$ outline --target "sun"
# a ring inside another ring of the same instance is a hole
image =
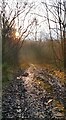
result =
[[[17,30],[15,34],[16,38],[20,37],[19,36],[19,32]]]

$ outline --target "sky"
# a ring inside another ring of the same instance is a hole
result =
[[[13,12],[11,16],[10,16],[12,20],[12,16],[14,15],[14,12],[16,9],[15,10],[16,2],[19,2],[19,7],[20,5],[22,10],[23,7],[25,2],[29,3],[29,5],[28,4],[25,10],[26,11],[22,13],[19,17],[19,26],[23,25],[23,18],[24,20],[24,28],[22,30],[26,29],[26,28],[31,21],[35,18],[37,19],[37,26],[34,25],[32,29],[31,27],[32,31],[32,33],[30,37],[33,36],[34,38],[35,34],[35,33],[37,29],[37,34],[38,38],[42,37],[42,38],[50,36],[48,35],[49,33],[49,31],[47,19],[46,16],[47,18],[47,13],[45,4],[42,2],[48,2],[46,3],[50,6],[48,7],[50,10],[50,11],[48,10],[49,18],[52,19],[50,21],[50,25],[52,29],[53,28],[57,26],[56,25],[55,23],[51,21],[52,20],[54,20],[54,22],[56,18],[56,20],[56,22],[58,18],[57,18],[56,14],[57,14],[56,10],[52,7],[50,5],[54,4],[56,6],[59,0],[4,0],[9,3],[8,4],[10,8],[10,11],[8,7],[6,8],[7,14],[8,17],[11,10],[13,10]],[[27,15],[25,20],[24,17],[29,8],[29,6],[32,2],[35,4],[29,13]],[[52,36],[55,37],[56,37],[56,32],[52,31]],[[16,24],[16,28],[18,28],[18,19],[15,20]],[[62,0],[61,0],[62,2],[64,1]],[[62,15],[63,17],[64,17],[64,15]],[[61,18],[63,19],[65,18],[63,18]],[[55,14],[55,17],[54,16]]]

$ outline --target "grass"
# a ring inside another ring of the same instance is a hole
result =
[[[2,66],[2,86],[3,88],[8,85],[11,81],[12,80],[13,80],[15,74],[18,69],[19,68],[16,68],[7,64],[8,63],[4,63]]]

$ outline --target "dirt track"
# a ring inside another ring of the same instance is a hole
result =
[[[42,119],[45,120],[65,120],[64,115],[64,113],[59,110],[61,108],[57,108],[56,104],[55,103],[57,100],[61,104],[63,108],[64,106],[64,98],[63,100],[64,89],[59,82],[45,71],[43,70],[37,70],[34,66],[30,66],[26,71],[15,78],[15,81],[14,79],[3,93],[3,102],[2,111],[3,119],[7,119],[6,120],[10,118],[16,119],[17,118],[19,120],[21,118],[31,118],[31,120],[38,118],[38,120]],[[41,83],[43,84],[44,81],[44,85],[47,84],[53,89],[49,92],[43,87],[42,87]]]

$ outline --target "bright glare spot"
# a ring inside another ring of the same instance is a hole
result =
[[[39,83],[40,85],[40,82]]]
[[[22,77],[23,76],[19,76],[18,78],[17,76],[17,79],[21,79]]]
[[[19,36],[19,32],[16,32],[15,34],[17,39]]]
[[[31,73],[29,73],[29,76],[31,76]]]

